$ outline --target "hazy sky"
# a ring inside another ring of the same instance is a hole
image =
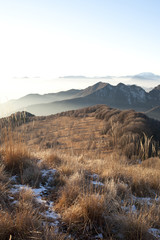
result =
[[[36,92],[36,84],[41,84],[43,90],[45,90],[44,80],[55,78],[67,75],[101,76],[114,75],[129,75],[147,71],[160,75],[160,0],[0,0],[0,76],[1,88],[0,90],[1,98],[13,96],[13,91],[23,95],[27,91],[32,91],[32,87]],[[49,90],[54,91],[54,85]],[[18,90],[18,85],[21,80],[20,88]],[[26,76],[32,77],[30,78],[21,78]],[[61,88],[56,85],[56,89]]]

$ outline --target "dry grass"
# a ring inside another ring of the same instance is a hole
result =
[[[146,160],[142,162],[141,167],[144,168],[155,169],[159,170],[160,168],[160,158],[156,157],[155,158],[151,158],[147,159]]]
[[[11,207],[10,209],[14,209],[10,212],[10,210],[6,211],[0,211],[0,239],[4,240],[9,239],[10,235],[12,238],[10,239],[31,239],[31,237],[38,239],[42,233],[41,224],[41,219],[38,212],[34,207],[33,200],[33,193],[28,190],[24,190],[20,192],[19,197],[18,206],[17,204],[15,208]]]
[[[146,216],[143,212],[143,214],[136,215],[138,214],[133,214],[132,212],[125,218],[120,219],[123,221],[122,224],[122,234],[124,235],[124,239],[129,240],[148,240],[153,238],[150,236],[146,236],[148,235],[147,231],[149,227],[146,221]]]
[[[0,182],[0,207],[2,208],[6,208],[7,206],[8,204],[9,206],[8,193],[8,184],[5,184],[5,185]]]
[[[46,163],[47,161],[47,165],[51,167],[51,168],[55,168],[59,167],[62,163],[62,162],[61,158],[54,153],[50,154],[49,154],[45,160]]]
[[[19,180],[21,183],[22,184],[28,184],[31,186],[38,186],[40,181],[40,170],[36,163],[36,160],[33,159],[30,154],[27,148],[23,145],[16,145],[18,144],[15,145],[7,146],[3,152],[3,156],[2,160],[5,167],[5,170],[12,175],[17,175],[19,176]]]
[[[0,207],[5,208],[7,207],[8,203],[9,203],[8,198],[9,179],[7,175],[4,170],[4,166],[2,165],[0,165]]]
[[[100,132],[104,125],[103,121],[94,118],[89,116],[86,118],[73,118],[62,116],[58,118],[53,117],[47,118],[42,121],[41,119],[34,122],[34,124],[31,122],[24,125],[19,126],[14,129],[14,134],[13,138],[15,143],[17,142],[17,135],[23,135],[23,141],[27,143],[28,146],[33,152],[41,150],[40,151],[48,149],[60,150],[65,153],[78,155],[84,152],[88,149],[88,154],[92,155],[93,153],[96,154],[101,151],[102,153],[106,151],[105,146],[106,146],[105,139],[107,142],[107,137],[100,134]]]
[[[63,188],[63,189],[60,190],[59,196],[56,206],[55,204],[55,209],[60,210],[58,211],[63,211],[69,207],[74,203],[81,192],[81,191],[83,188],[82,183],[83,185],[83,179],[81,175],[77,173],[74,174],[74,175],[70,177]]]
[[[7,240],[12,236],[11,240],[12,239],[30,239],[34,237],[34,238],[41,239],[36,237],[40,237],[41,233],[42,232],[39,232],[41,224],[40,223],[38,217],[35,212],[33,208],[29,210],[17,211],[14,215],[7,212],[0,211],[0,239],[5,240]]]
[[[130,186],[133,193],[139,196],[148,196],[152,195],[153,197],[153,191],[156,195],[156,191],[158,194],[160,190],[160,170],[158,169],[149,168],[145,168],[140,165],[130,165],[116,164],[112,163],[108,168],[103,168],[106,170],[103,170],[102,175],[103,178],[109,178],[107,179],[114,178],[116,182],[118,181],[122,181]]]
[[[154,237],[149,234],[147,230],[152,227],[158,228],[158,230],[160,226],[159,207],[155,201],[151,206],[149,206],[146,204],[142,206],[141,207],[138,212],[134,212],[130,210],[127,214],[122,212],[116,220],[121,221],[122,221],[120,225],[121,230],[120,230],[124,236],[124,239],[131,240],[137,239],[146,240],[155,239]]]
[[[101,228],[104,222],[105,210],[105,199],[103,195],[95,194],[87,194],[89,195],[84,195],[78,199],[78,200],[62,213],[63,220],[71,227],[83,229],[83,232],[93,230],[94,232],[96,228]]]
[[[159,228],[159,209],[157,205],[154,207],[147,210],[139,206],[141,210],[138,215],[131,213],[128,215],[124,214],[121,208],[121,200],[128,201],[128,200],[132,194],[141,197],[156,197],[156,193],[159,197],[160,189],[160,170],[153,167],[143,166],[145,162],[141,165],[129,165],[124,157],[118,163],[117,158],[121,159],[119,155],[111,154],[99,164],[100,159],[80,159],[79,166],[77,163],[77,172],[70,176],[62,189],[60,189],[55,209],[61,213],[62,220],[66,223],[69,228],[69,231],[78,233],[81,228],[85,235],[88,230],[91,235],[96,231],[102,230],[104,236],[110,237],[109,236],[114,235],[112,231],[117,224],[122,226],[121,232],[124,236],[124,239],[152,239],[150,235],[148,236],[147,230],[150,226]],[[96,181],[103,180],[104,186],[95,188],[89,181],[90,178],[86,179],[86,174],[89,174],[88,170],[90,170],[90,174],[95,173],[96,168],[100,178]],[[117,220],[120,213],[121,218],[125,217],[123,225],[121,221],[115,224],[115,215],[117,215]],[[102,226],[110,226],[110,232],[107,227],[104,230]],[[78,169],[84,169],[79,173]],[[103,216],[109,216],[109,220],[106,218]],[[74,167],[74,172],[76,171]]]
[[[93,184],[89,182],[89,177],[87,180],[84,173],[78,173],[78,172],[71,176],[70,176],[63,189],[60,189],[60,193],[55,206],[55,209],[60,212],[62,219],[68,227],[68,231],[74,232],[74,234],[84,234],[83,237],[87,234],[94,234],[97,232],[103,231],[105,235],[109,236],[110,233],[108,228],[106,226],[105,216],[108,214],[112,214],[118,212],[119,207],[120,207],[119,203],[119,199],[117,196],[117,189],[116,185],[113,181],[109,181],[105,183],[104,187],[97,187],[95,188]]]
[[[10,143],[6,145],[5,148],[2,153],[3,158],[3,162],[5,166],[6,170],[13,172],[13,174],[20,173],[23,169],[23,168],[27,166],[29,161],[30,157],[29,153],[27,149],[24,145],[20,144],[18,144]]]
[[[13,136],[9,131],[9,136],[6,137],[4,145],[1,151],[1,162],[3,163],[4,169],[4,170],[8,172],[8,174],[15,175],[17,175],[21,184],[28,184],[31,186],[38,186],[40,181],[40,170],[36,162],[36,161],[31,155],[30,151],[20,138],[18,136],[19,143],[15,143],[14,140]]]
[[[147,232],[150,227],[160,228],[160,213],[159,202],[153,199],[160,196],[160,161],[159,157],[148,158],[151,150],[152,154],[158,154],[151,149],[155,145],[159,133],[155,134],[154,126],[146,131],[148,132],[143,133],[145,128],[150,126],[151,122],[141,114],[137,114],[132,111],[120,111],[103,107],[96,108],[90,108],[86,110],[76,111],[72,111],[55,116],[33,119],[36,121],[26,123],[19,126],[14,126],[14,132],[8,135],[4,142],[1,137],[1,147],[2,149],[0,157],[1,162],[0,171],[0,239],[9,239],[11,235],[13,239],[42,239],[46,240],[57,239],[80,239],[96,239],[96,235],[101,233],[104,239],[116,240],[123,239],[149,240],[153,237]],[[12,187],[12,181],[9,183],[9,176],[16,175],[18,183],[25,184],[35,187],[46,184],[48,176],[42,178],[42,174],[41,169],[57,169],[57,171],[48,186],[48,192],[44,197],[47,201],[54,200],[54,209],[61,215],[60,228],[60,233],[56,233],[55,227],[41,224],[44,219],[40,214],[45,210],[35,201],[35,197],[31,189],[21,191],[13,197],[19,202],[15,205],[12,204],[12,200],[9,199],[9,188]],[[143,204],[137,201],[133,202],[133,195],[136,197],[152,197],[152,205]],[[131,210],[134,203],[136,207],[136,211]],[[126,212],[125,207],[131,209]],[[140,154],[137,154],[137,149]]]

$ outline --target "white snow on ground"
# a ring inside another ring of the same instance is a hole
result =
[[[50,225],[55,226],[57,226],[59,222],[58,220],[60,217],[60,215],[56,213],[53,209],[54,209],[53,207],[53,203],[52,201],[48,202],[44,200],[42,201],[45,201],[45,206],[48,207],[48,210],[47,210],[41,214],[48,220],[50,220]]]
[[[121,207],[126,213],[133,212],[131,213],[136,213],[138,211],[135,205],[134,204],[137,203],[141,204],[142,205],[147,204],[148,206],[152,206],[154,202],[160,203],[160,196],[159,198],[155,198],[145,197],[147,198],[141,197],[136,197],[132,195],[131,198],[132,198],[133,204],[134,205],[126,206],[121,206]],[[151,234],[155,237],[156,237],[156,239],[160,240],[160,229],[151,228],[147,231]],[[123,201],[122,202],[123,204]]]
[[[43,186],[42,183],[39,188],[33,188],[26,185],[18,184],[16,184],[17,180],[17,176],[10,177],[10,181],[14,183],[13,186],[10,190],[10,191],[12,195],[8,197],[13,201],[12,204],[18,205],[18,200],[14,200],[14,195],[22,190],[31,190],[36,200],[39,204],[43,204],[46,210],[41,213],[41,214],[46,220],[43,221],[43,225],[48,224],[52,226],[58,227],[60,216],[60,215],[55,212],[54,209],[54,202],[52,201],[48,201],[44,199],[44,196],[46,196],[48,191],[51,187],[50,185],[54,179],[54,176],[56,172],[56,169],[48,169],[50,170],[43,169],[42,171],[41,169],[42,178],[43,178],[47,179]],[[126,213],[133,212],[131,213],[135,213],[139,210],[136,208],[136,203],[142,204],[140,205],[146,204],[150,207],[155,201],[160,204],[160,197],[155,198],[145,197],[147,198],[141,197],[137,197],[131,194],[131,198],[129,206],[122,206],[121,207]],[[93,175],[88,175],[92,178],[91,182],[92,184],[98,186],[104,186],[104,185],[100,180],[99,175],[95,174],[91,174]],[[151,228],[147,231],[155,237],[160,240],[160,229]],[[97,235],[96,234],[95,239],[103,239],[103,235],[101,233]],[[122,201],[122,205],[123,205],[123,199]]]
[[[31,189],[31,188],[25,185],[18,184],[14,184],[13,186],[14,187],[10,189],[10,192],[13,194],[20,192],[18,191],[25,189],[23,190],[27,190]]]
[[[122,205],[121,207],[126,213],[129,212],[135,212],[137,211],[136,204],[138,203],[142,205],[146,205],[145,204],[149,206],[150,206],[154,205],[152,204],[156,202],[156,203],[160,203],[160,198],[156,198],[144,197],[137,197],[133,195],[131,195],[131,200],[130,198],[129,205],[127,206],[123,206],[124,202],[122,199],[121,203],[122,201]]]
[[[104,184],[102,182],[98,181],[91,181],[91,183],[95,185],[104,186]]]
[[[53,178],[56,172],[57,172],[56,169],[48,169],[50,170],[43,169],[42,171],[41,169],[42,176],[43,178],[47,178],[47,184],[50,184],[53,180]]]
[[[100,234],[96,235],[95,238],[96,240],[103,239],[103,236],[101,232]]]
[[[55,169],[48,169],[50,170],[43,169],[42,171],[41,169],[42,177],[44,177],[49,175],[53,175],[58,171]]]
[[[156,198],[152,198],[148,197],[144,198],[146,197],[136,197],[133,195],[132,194],[132,199],[134,203],[137,202],[135,203],[139,203],[143,205],[143,204],[147,204],[148,206],[152,206],[153,202],[157,201],[155,202],[160,203],[160,197]]]
[[[94,174],[88,176],[92,179],[91,183],[95,185],[104,186],[104,184],[98,180],[100,179],[99,175],[94,173]]]
[[[34,193],[36,197],[37,195],[37,198],[40,194],[44,195],[42,194],[48,191],[47,190],[46,187],[45,187],[41,185],[40,184],[40,188],[32,188],[32,189]]]
[[[89,175],[93,180],[99,180],[99,175],[94,173],[95,174]]]
[[[10,181],[12,182],[16,182],[17,180],[17,176],[15,174],[14,176],[10,177]]]
[[[41,169],[42,177],[46,177],[47,180],[44,187],[42,184],[39,188],[33,188],[26,185],[18,184],[13,184],[13,188],[10,189],[10,193],[13,195],[9,197],[11,198],[9,199],[13,200],[12,204],[18,204],[18,200],[14,200],[14,198],[14,194],[18,193],[23,190],[28,190],[32,191],[36,201],[40,204],[43,204],[47,210],[42,213],[41,214],[46,218],[46,222],[44,220],[44,224],[47,222],[48,224],[53,226],[57,226],[59,222],[58,220],[60,217],[61,216],[54,211],[53,202],[51,201],[45,201],[47,200],[43,199],[45,193],[45,197],[50,187],[48,186],[53,179],[56,172],[56,170],[55,169],[51,169],[47,170],[43,169],[42,171]],[[10,178],[10,180],[16,182],[16,176],[14,176]],[[49,220],[49,224],[48,222]]]
[[[151,228],[147,231],[154,236],[155,238],[156,236],[156,239],[160,240],[160,229]]]
[[[121,206],[122,210],[123,210],[127,213],[132,212],[133,213],[137,212],[137,209],[135,205],[131,205],[133,206]]]

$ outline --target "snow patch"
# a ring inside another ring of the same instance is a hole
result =
[[[148,232],[158,239],[160,239],[160,229],[150,228],[148,231]]]
[[[160,202],[160,197],[156,198],[144,197],[136,197],[133,195],[132,194],[132,199],[134,203],[137,202],[135,203],[139,203],[143,205],[143,204],[147,204],[148,206],[152,206],[153,202],[157,201],[155,202]]]
[[[122,210],[123,210],[127,213],[132,212],[132,213],[136,213],[137,211],[137,209],[135,205],[131,205],[133,206],[121,206]]]
[[[95,185],[104,186],[104,184],[98,180],[100,180],[100,179],[99,175],[94,173],[94,174],[89,175],[89,177],[92,179],[91,182],[94,186]]]
[[[42,177],[45,177],[49,175],[56,175],[54,174],[58,171],[55,169],[48,169],[50,170],[43,169],[42,171],[41,169]]]
[[[103,239],[103,234],[101,233],[95,236],[95,238],[96,240],[101,239]]]
[[[93,180],[99,180],[99,175],[94,173],[95,174],[89,175]]]
[[[43,199],[44,195],[46,196],[48,193],[48,191],[51,187],[48,185],[54,180],[54,176],[56,172],[56,170],[54,169],[48,169],[50,170],[43,169],[41,172],[43,178],[46,178],[46,181],[44,187],[41,183],[39,188],[33,188],[26,185],[18,184],[14,184],[12,188],[11,187],[10,192],[13,196],[10,196],[10,199],[13,200],[12,204],[18,204],[18,200],[14,200],[14,196],[16,194],[23,190],[29,190],[33,192],[33,195],[35,199],[39,204],[43,204],[47,210],[41,213],[41,215],[45,217],[46,219],[43,224],[46,224],[46,222],[51,226],[57,226],[59,223],[58,219],[60,218],[60,215],[55,212],[53,206],[53,202],[51,201],[47,201]],[[9,180],[16,182],[16,176],[14,176]]]
[[[92,181],[91,180],[92,184],[101,186],[105,186],[104,185],[102,182],[98,181]]]

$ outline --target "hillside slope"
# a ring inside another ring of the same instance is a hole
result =
[[[96,105],[96,106],[64,112],[54,115],[39,117],[34,116],[29,113],[18,113],[7,118],[1,119],[6,125],[0,125],[0,162],[1,166],[0,171],[0,226],[0,235],[2,240],[11,239],[23,240],[21,239],[54,240],[74,239],[81,240],[109,239],[116,240],[154,240],[160,238],[160,157],[159,149],[160,133],[160,122],[149,118],[145,115],[131,110],[120,110],[111,108],[104,105]],[[12,125],[8,123],[17,123]]]
[[[77,110],[73,110],[59,113],[55,115],[46,116],[38,117],[30,117],[28,121],[24,122],[25,126],[22,124],[17,128],[29,139],[32,134],[32,138],[30,143],[32,146],[32,142],[38,141],[38,146],[36,147],[46,148],[46,146],[53,146],[59,149],[73,149],[77,149],[81,150],[86,149],[88,139],[89,135],[93,135],[94,133],[91,127],[94,129],[93,125],[99,126],[98,129],[97,136],[94,140],[95,150],[97,149],[99,143],[98,142],[102,140],[103,135],[103,142],[100,148],[102,152],[106,152],[108,148],[108,150],[112,150],[116,147],[117,148],[130,158],[131,156],[142,155],[145,153],[139,149],[141,148],[140,143],[142,140],[143,142],[151,140],[145,154],[146,154],[150,155],[152,151],[151,148],[153,142],[155,150],[154,154],[156,155],[158,150],[158,142],[160,142],[160,122],[153,119],[147,117],[145,114],[136,112],[133,110],[120,110],[108,107],[105,105],[96,105],[96,106],[84,108]],[[57,127],[58,121],[61,130],[61,134],[55,134],[58,130]],[[84,135],[81,139],[81,128],[82,132],[86,134],[86,143]],[[77,127],[78,121],[82,128]],[[37,139],[37,136],[40,136],[41,141]],[[70,140],[77,139],[71,143]],[[75,138],[73,133],[75,131],[76,136]],[[85,130],[84,129],[85,123],[86,125]],[[70,129],[75,128],[74,131]],[[74,120],[76,123],[75,125]]]

